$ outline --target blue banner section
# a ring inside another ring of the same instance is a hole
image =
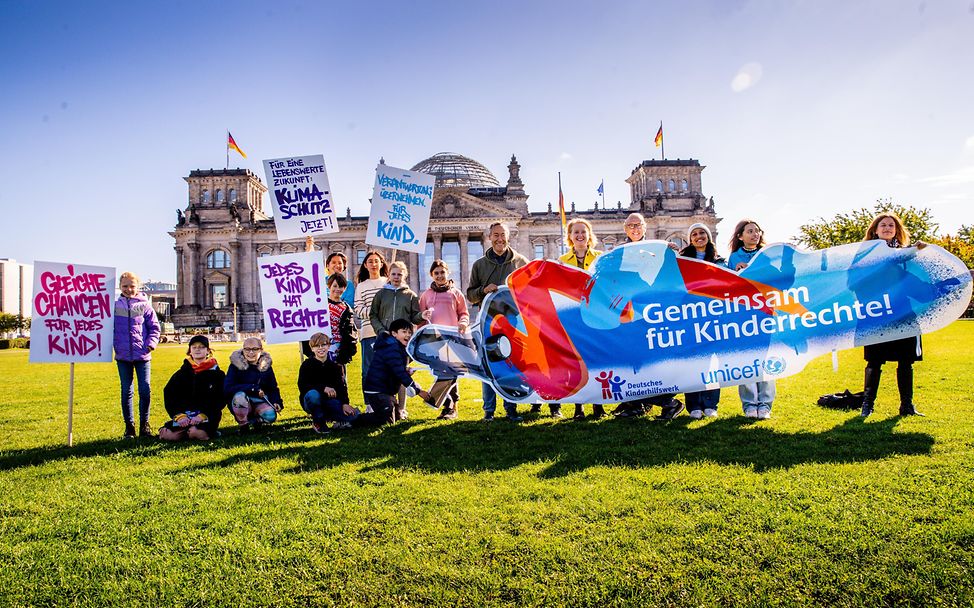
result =
[[[961,261],[938,246],[894,249],[879,240],[808,252],[783,243],[764,248],[740,274],[706,262],[679,256],[661,240],[627,244],[599,257],[590,273],[552,261],[535,261],[511,274],[506,287],[488,297],[479,313],[479,325],[470,336],[459,336],[454,328],[422,327],[409,346],[411,356],[443,375],[471,374],[493,384],[500,394],[511,401],[609,403],[668,393],[689,392],[771,379],[797,373],[813,358],[828,352],[917,335],[944,327],[962,314],[971,298],[971,274]]]

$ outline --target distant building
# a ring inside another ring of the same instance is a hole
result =
[[[27,317],[32,315],[31,301],[32,297],[34,274],[32,265],[19,263],[12,259],[1,258],[0,263],[0,312]]]
[[[171,318],[177,327],[214,327],[233,320],[236,311],[239,331],[260,330],[263,322],[256,259],[264,256],[305,250],[302,241],[277,242],[274,220],[265,212],[264,199],[267,189],[258,176],[246,169],[192,170],[186,179],[189,197],[185,206],[177,210],[177,223],[170,235],[174,238],[176,257],[176,306]],[[510,159],[507,182],[503,186],[483,164],[458,154],[440,153],[418,163],[410,170],[430,173],[436,177],[427,245],[423,254],[396,252],[397,258],[406,262],[409,269],[408,284],[419,293],[429,285],[428,268],[436,257],[447,261],[458,288],[465,290],[471,267],[490,245],[486,235],[492,222],[503,221],[511,228],[511,246],[529,259],[556,258],[562,251],[561,225],[557,209],[530,212],[517,158]],[[692,160],[642,161],[626,180],[630,187],[630,205],[581,210],[566,209],[569,218],[582,216],[592,222],[602,249],[608,250],[625,241],[624,221],[633,210],[643,213],[647,221],[647,238],[685,244],[687,227],[696,222],[706,223],[716,238],[717,219],[713,200],[702,193],[700,162]],[[331,252],[343,252],[350,261],[346,276],[353,279],[369,248],[365,243],[368,217],[352,216],[349,208],[339,222],[340,232],[315,238],[315,246],[325,258]],[[381,250],[388,260],[392,251]]]

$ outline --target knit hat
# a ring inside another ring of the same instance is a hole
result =
[[[209,342],[207,337],[203,335],[194,335],[189,342],[189,347],[191,347],[196,343],[201,343],[205,348],[210,348]]]
[[[694,230],[698,228],[703,229],[706,233],[708,237],[709,242],[713,243],[712,235],[710,230],[705,224],[701,223],[694,223],[688,228],[687,237],[688,243],[690,240],[690,235]]]

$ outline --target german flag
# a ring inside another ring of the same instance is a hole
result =
[[[661,124],[655,137],[654,141],[656,147],[661,147],[663,142],[663,129]]]
[[[244,158],[247,158],[246,154],[241,150],[234,140],[232,136],[228,130],[227,137],[227,150],[234,150],[238,153]]]

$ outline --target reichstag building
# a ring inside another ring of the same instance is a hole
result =
[[[273,218],[265,212],[266,187],[258,175],[246,169],[193,170],[185,179],[188,185],[188,204],[177,212],[177,224],[172,232],[176,257],[176,307],[171,318],[177,328],[212,327],[237,319],[239,331],[260,331],[263,323],[257,267],[258,257],[305,250],[304,242],[278,242]],[[458,288],[464,292],[472,265],[490,245],[486,236],[490,225],[500,220],[511,227],[511,246],[530,259],[556,258],[563,250],[559,212],[549,203],[546,210],[530,212],[517,158],[511,156],[505,185],[481,163],[459,154],[439,153],[418,163],[410,169],[436,176],[427,244],[424,254],[397,252],[397,259],[405,261],[409,269],[408,283],[418,294],[429,285],[428,268],[433,259],[443,258],[449,265]],[[647,219],[646,238],[667,240],[684,246],[688,227],[697,221],[709,226],[716,239],[718,222],[712,198],[704,197],[701,184],[702,164],[692,160],[644,160],[626,180],[630,187],[631,204],[579,210],[565,209],[569,219],[582,216],[593,224],[603,251],[625,242],[624,221],[631,212],[640,211]],[[340,231],[315,238],[315,246],[325,258],[331,252],[343,252],[350,262],[346,277],[353,278],[369,247],[365,244],[368,216],[351,216],[350,207],[339,221]],[[388,260],[392,251],[382,250]]]

